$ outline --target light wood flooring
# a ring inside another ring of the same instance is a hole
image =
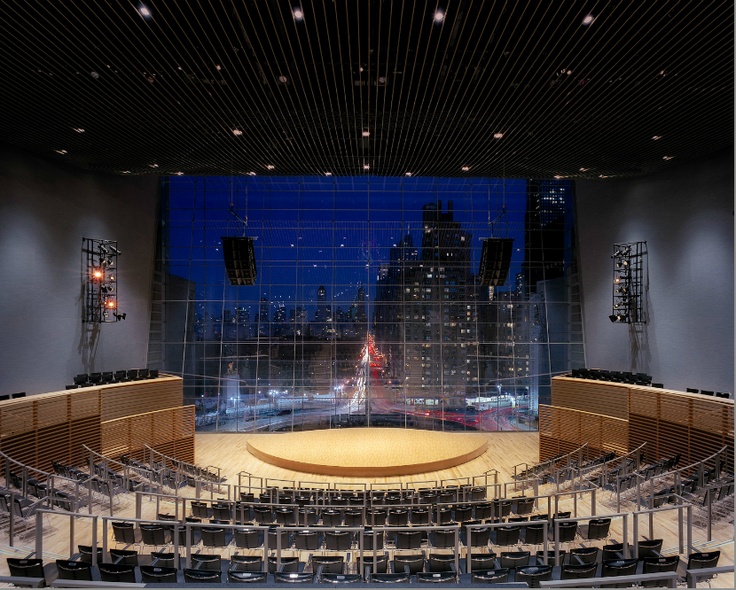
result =
[[[330,476],[293,471],[263,462],[248,451],[248,441],[257,438],[260,445],[264,444],[262,437],[275,437],[279,434],[203,433],[196,436],[196,463],[201,466],[218,466],[229,483],[238,483],[238,474],[250,473],[273,485],[287,487],[295,482],[312,482],[335,487],[352,487],[364,483],[372,483],[379,487],[408,486],[424,487],[429,482],[450,484],[454,481],[467,481],[497,469],[499,482],[511,482],[514,466],[525,463],[532,465],[538,461],[538,436],[536,432],[518,432],[514,433],[471,433],[488,441],[487,450],[480,456],[463,464],[442,470],[405,476],[373,477]],[[78,544],[88,544],[91,537],[90,519],[79,519],[71,536],[67,518],[60,515],[44,516],[43,539],[43,558],[47,561],[76,555]],[[721,551],[720,565],[732,565],[734,561],[734,530],[732,517],[716,524],[713,530],[713,540],[708,543],[704,527],[693,527],[693,543],[696,550],[703,551],[717,549]],[[678,525],[674,510],[657,514],[651,519],[642,519],[640,526],[640,538],[659,537],[664,538],[663,553],[677,552]],[[0,532],[0,575],[8,575],[5,557],[28,557],[34,554],[34,538],[32,530],[25,539],[17,539],[15,548],[8,545],[7,530],[3,528]],[[573,495],[560,496],[558,510],[570,510],[582,517],[592,514],[590,493],[573,502]],[[154,518],[158,512],[174,512],[173,503],[146,498],[141,503],[142,518]],[[135,517],[135,499],[128,494],[117,497],[114,509],[115,517]],[[596,515],[616,513],[615,498],[609,491],[596,494]],[[720,575],[709,582],[711,587],[733,588],[734,576],[730,573]],[[623,530],[621,517],[614,517],[611,530],[611,540],[621,540]],[[548,484],[539,490],[539,494],[551,494],[554,490]],[[92,511],[110,514],[102,506],[95,504]],[[633,502],[622,506],[622,511],[635,509]],[[538,512],[547,511],[547,505],[540,501]],[[510,487],[506,492],[507,496],[519,495]],[[184,488],[186,494],[193,496],[192,488]],[[628,526],[630,543],[632,524],[630,520]],[[708,582],[700,582],[697,586],[708,587]]]

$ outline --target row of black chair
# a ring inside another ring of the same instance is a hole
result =
[[[26,392],[22,391],[24,392],[17,392],[9,394],[0,395],[0,401],[5,401],[5,400],[22,398],[26,396]]]
[[[704,395],[717,397],[719,398],[730,399],[732,396],[731,392],[722,392],[711,390],[705,390],[694,388],[686,388],[686,392],[691,393],[698,393]]]
[[[625,371],[606,370],[594,368],[580,368],[571,370],[570,377],[577,378],[606,381],[648,386],[652,386],[652,376],[645,373],[636,373]]]
[[[114,371],[85,373],[77,374],[74,378],[72,384],[66,385],[66,389],[71,389],[115,383],[129,382],[132,381],[158,378],[159,374],[159,369],[151,369],[143,368],[141,369],[131,369]]]

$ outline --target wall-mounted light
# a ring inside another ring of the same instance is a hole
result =
[[[613,262],[612,314],[608,316],[611,322],[636,324],[646,322],[645,312],[646,310],[644,282],[646,275],[644,269],[646,250],[646,242],[633,242],[614,244],[612,258]]]
[[[83,271],[84,283],[83,322],[88,323],[103,323],[124,320],[126,314],[118,312],[117,283],[114,272],[117,267],[117,258],[121,253],[115,241],[83,238],[83,250],[85,265]]]

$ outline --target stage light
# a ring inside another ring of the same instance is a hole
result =
[[[119,250],[114,246],[110,246],[110,250],[116,255],[121,255],[121,251]]]
[[[616,322],[617,320],[617,316],[615,315],[609,315],[609,318],[611,322]]]
[[[93,269],[92,276],[95,279],[102,279],[104,275],[104,274],[101,269]]]
[[[118,321],[125,320],[127,314],[125,313],[114,313],[113,315],[116,321]]]

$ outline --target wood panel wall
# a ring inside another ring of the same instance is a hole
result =
[[[732,466],[734,459],[734,400],[656,388],[555,376],[552,380],[552,406],[540,406],[540,460],[545,460],[563,452],[568,452],[586,441],[593,449],[601,445],[601,438],[594,428],[576,426],[583,420],[593,420],[592,415],[610,416],[626,406],[627,441],[625,447],[629,452],[647,442],[645,458],[650,462],[680,454],[682,466],[703,460],[725,446],[728,450],[727,460]],[[613,442],[616,446],[621,443],[621,432],[615,431]],[[600,412],[590,411],[600,403]]]
[[[159,378],[34,395],[0,402],[0,450],[15,460],[45,472],[53,471],[52,462],[57,461],[69,465],[83,465],[89,460],[83,445],[101,453],[105,446],[103,423],[145,412],[155,412],[165,409],[180,409],[178,414],[172,411],[170,417],[163,420],[164,429],[139,433],[140,442],[175,451],[169,455],[193,463],[194,412],[182,409],[182,380],[178,377],[165,376]],[[192,445],[180,442],[191,436]],[[181,449],[183,456],[175,454]],[[178,418],[182,423],[173,423]]]
[[[108,457],[118,459],[124,455],[139,460],[144,460],[146,444],[163,454],[194,464],[194,442],[195,406],[181,406],[128,416],[108,421],[102,423],[102,454]]]
[[[628,420],[567,408],[539,405],[539,435],[540,461],[544,461],[556,456],[569,453],[587,443],[587,455],[591,458],[610,452],[623,455],[628,451],[629,425]]]

